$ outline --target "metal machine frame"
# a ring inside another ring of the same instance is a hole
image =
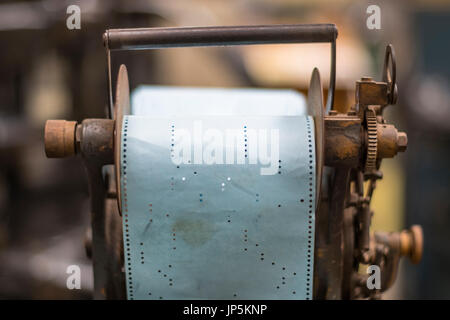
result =
[[[115,102],[112,98],[111,69],[111,52],[115,50],[140,50],[175,47],[213,46],[286,43],[331,42],[331,68],[327,104],[325,109],[322,100],[322,88],[318,69],[313,70],[308,97],[308,113],[314,117],[316,130],[317,191],[316,230],[313,296],[317,299],[379,298],[380,294],[391,286],[396,276],[399,258],[408,255],[413,262],[419,262],[422,252],[422,232],[418,225],[402,232],[388,233],[377,232],[372,235],[369,230],[371,218],[370,201],[378,179],[383,178],[379,168],[382,159],[392,157],[406,149],[407,143],[406,134],[387,123],[382,114],[385,107],[396,102],[397,93],[394,50],[390,44],[387,48],[382,82],[376,82],[367,76],[356,82],[355,105],[349,107],[347,113],[339,113],[333,109],[335,82],[337,27],[332,24],[307,25],[246,26],[230,27],[166,28],[120,29],[107,30],[103,36],[107,57],[109,114],[107,119],[87,119],[80,123],[62,120],[49,120],[46,125],[45,134],[46,153],[48,157],[65,157],[80,153],[88,174],[91,199],[91,228],[85,240],[87,250],[94,263],[95,298],[125,299],[125,284],[123,268],[123,250],[118,181],[119,173],[119,149],[121,118],[130,111],[128,75],[125,66],[121,66],[117,80]],[[375,264],[380,266],[382,274],[382,285],[380,290],[368,290],[366,285],[367,275],[358,273],[360,265]],[[364,190],[364,181],[368,181],[368,189]]]

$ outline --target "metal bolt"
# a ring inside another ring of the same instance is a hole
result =
[[[399,132],[397,136],[397,142],[398,152],[405,152],[407,148],[408,141],[407,136],[405,132]]]

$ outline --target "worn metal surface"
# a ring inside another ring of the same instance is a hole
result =
[[[173,28],[149,28],[127,29],[112,29],[106,30],[104,37],[107,47],[111,50],[141,50],[174,47],[205,46],[218,46],[231,45],[254,44],[297,43],[333,42],[337,36],[337,27],[333,24],[297,24],[295,25],[277,25],[233,26],[195,27]]]
[[[356,101],[358,101],[360,105],[364,106],[371,105],[384,105],[388,104],[388,96],[387,98],[388,89],[387,84],[383,82],[375,82],[371,77],[365,77],[360,80],[356,82],[356,92],[355,90],[356,97]]]
[[[98,299],[113,298],[119,295],[110,289],[115,284],[109,283],[114,269],[117,275],[117,267],[111,261],[112,256],[110,251],[112,247],[106,240],[106,228],[110,225],[105,223],[106,219],[112,213],[105,210],[106,188],[102,168],[105,165],[113,163],[113,147],[114,121],[107,119],[86,119],[81,124],[79,134],[80,153],[87,171],[91,204],[92,252],[94,271],[94,297]]]
[[[328,237],[329,251],[328,262],[324,265],[328,264],[330,272],[328,286],[327,299],[342,299],[343,294],[342,289],[343,273],[348,271],[343,269],[344,263],[344,259],[343,252],[344,248],[343,244],[344,238],[344,212],[346,197],[349,186],[349,181],[350,169],[346,168],[336,168],[334,174],[332,185],[329,212],[329,223],[325,230],[328,230],[329,234]]]
[[[361,162],[363,158],[362,154],[363,150],[362,143],[362,128],[361,119],[356,116],[344,114],[337,114],[333,115],[325,116],[324,120],[325,130],[325,152],[324,161],[325,165],[335,167],[341,166],[348,167],[357,167]]]
[[[90,161],[100,165],[113,164],[114,122],[115,121],[108,119],[86,119],[81,123],[80,152],[84,158],[88,158]]]
[[[324,187],[321,191],[322,200],[317,213],[315,288],[315,297],[330,299],[377,299],[381,297],[380,293],[388,289],[394,282],[397,272],[398,264],[401,256],[408,256],[415,262],[420,261],[422,242],[420,227],[415,227],[410,231],[404,231],[400,233],[376,233],[375,237],[371,237],[369,231],[373,213],[370,209],[370,204],[377,181],[383,176],[379,169],[382,159],[391,157],[407,149],[407,134],[398,131],[394,126],[387,123],[382,114],[384,107],[396,100],[397,89],[395,81],[395,70],[396,66],[392,46],[388,46],[386,52],[383,81],[378,83],[368,76],[356,82],[356,103],[347,115],[331,110],[325,120],[325,165],[334,167],[325,169]],[[366,283],[368,276],[358,272],[361,264],[375,264],[381,267],[382,290],[368,290]]]
[[[407,145],[407,137],[406,133],[402,132],[398,132],[394,125],[384,123],[377,126],[378,151],[377,157],[380,159],[387,158],[391,158],[395,156],[398,152],[402,152],[406,151]]]

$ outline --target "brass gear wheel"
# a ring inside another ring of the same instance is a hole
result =
[[[376,170],[377,152],[377,123],[376,112],[371,107],[367,108],[365,113],[367,128],[367,150],[365,166],[364,171],[368,173]]]

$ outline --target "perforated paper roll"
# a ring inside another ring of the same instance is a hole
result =
[[[165,116],[212,115],[223,116],[258,115],[275,116],[283,115],[287,116],[302,115],[306,115],[306,101],[303,95],[293,90],[281,89],[254,89],[238,88],[234,89],[216,88],[186,88],[155,86],[141,86],[135,90],[132,96],[132,115],[150,116],[165,115]]]
[[[268,90],[147,88],[140,88],[132,98],[133,115],[124,117],[121,147],[121,166],[122,210],[127,291],[129,299],[310,299],[312,295],[314,232],[315,174],[314,127],[312,119],[304,114],[305,106],[303,96],[292,91]]]

